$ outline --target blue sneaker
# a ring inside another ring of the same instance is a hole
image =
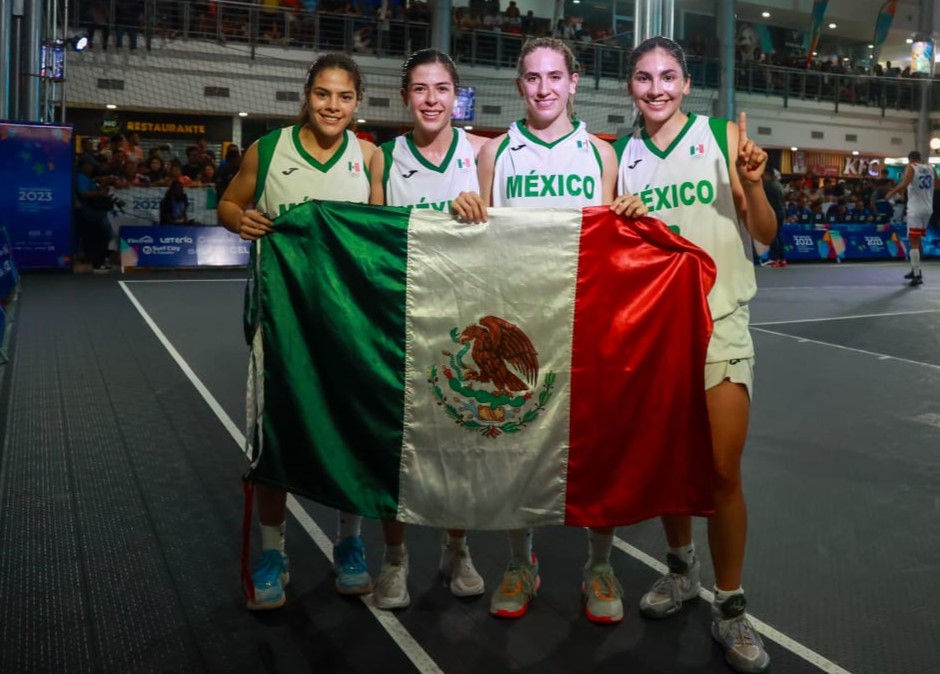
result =
[[[335,583],[337,591],[344,595],[364,595],[372,592],[372,581],[366,563],[364,545],[359,537],[350,536],[346,538],[333,548],[334,567],[337,577]]]
[[[264,550],[260,556],[252,573],[252,580],[254,587],[254,601],[248,598],[247,605],[248,610],[267,610],[279,608],[285,604],[286,598],[284,587],[289,583],[289,561],[287,555],[277,550]]]

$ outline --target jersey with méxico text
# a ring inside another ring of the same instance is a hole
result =
[[[907,210],[908,214],[927,215],[932,214],[933,206],[934,173],[932,168],[927,164],[911,164],[913,171],[913,177],[907,188]]]
[[[332,157],[325,163],[320,163],[303,148],[300,138],[300,125],[273,130],[258,141],[259,163],[255,203],[258,210],[273,219],[299,204],[312,199],[365,203],[369,201],[370,181],[359,141],[351,131],[345,131],[344,139]]]
[[[619,157],[618,194],[632,194],[642,199],[649,209],[649,215],[662,221],[671,229],[709,253],[717,266],[717,279],[707,298],[715,326],[707,354],[708,363],[753,356],[753,345],[748,328],[749,318],[748,302],[756,292],[756,282],[751,250],[750,236],[738,217],[732,194],[726,119],[716,119],[690,114],[686,125],[667,149],[661,151],[643,131],[640,137],[629,136],[619,139],[614,145]]]
[[[582,207],[602,204],[602,162],[599,151],[592,144],[584,122],[575,121],[575,127],[570,133],[549,144],[533,135],[521,120],[512,124],[497,151],[495,159],[492,198],[494,207]]]
[[[447,154],[439,166],[435,166],[422,155],[415,144],[411,133],[405,134],[383,144],[380,148],[384,154],[385,166],[383,180],[386,204],[390,206],[400,206],[432,209],[444,212],[450,212],[450,202],[462,192],[480,192],[474,150],[464,130],[455,128],[452,142]]]

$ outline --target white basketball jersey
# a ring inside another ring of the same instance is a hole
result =
[[[383,144],[380,149],[384,154],[385,173],[383,177],[386,204],[390,206],[401,206],[432,209],[444,212],[450,212],[450,202],[462,192],[480,192],[474,150],[464,130],[455,128],[452,143],[440,166],[436,166],[426,159],[415,145],[411,133],[405,134]]]
[[[270,132],[258,141],[259,163],[255,207],[272,219],[284,213],[291,207],[312,199],[365,203],[369,201],[370,183],[359,141],[352,132],[347,130],[340,146],[326,163],[320,163],[303,148],[300,139],[300,125],[295,125]]]
[[[619,139],[614,145],[619,157],[618,194],[630,193],[641,198],[650,210],[649,216],[662,220],[671,229],[709,253],[716,263],[717,279],[708,297],[714,328],[707,356],[708,363],[753,356],[753,344],[748,330],[749,314],[748,302],[757,290],[751,251],[751,239],[743,223],[739,222],[731,190],[726,120],[709,118],[690,114],[685,127],[667,149],[661,150],[655,146],[644,131],[639,139],[631,136]]]
[[[512,124],[496,153],[492,196],[493,206],[554,208],[561,207],[582,207],[602,204],[602,161],[599,153],[591,142],[584,122],[575,121],[575,128],[567,135],[551,143],[536,138],[520,120]]]
[[[908,214],[927,215],[932,214],[933,206],[934,172],[928,164],[919,164],[912,164],[913,172],[913,177],[907,188],[907,210]]]

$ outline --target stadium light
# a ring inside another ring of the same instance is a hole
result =
[[[77,52],[83,52],[89,45],[89,37],[87,33],[78,33],[70,39],[70,43],[73,49]]]

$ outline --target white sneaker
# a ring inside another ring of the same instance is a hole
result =
[[[442,548],[439,569],[454,596],[463,597],[478,596],[485,592],[484,580],[476,570],[470,557],[469,548],[465,545],[462,549],[454,550],[446,541]]]
[[[408,560],[406,554],[399,564],[392,564],[384,560],[379,574],[375,582],[372,596],[374,605],[379,608],[387,610],[403,608],[410,604],[410,598],[407,587],[408,567]]]
[[[748,619],[745,611],[746,601],[743,594],[734,594],[721,604],[712,606],[713,619],[711,627],[712,636],[725,650],[726,661],[735,671],[747,674],[759,674],[766,671],[770,665],[770,658],[765,649],[762,639]]]
[[[672,615],[681,609],[683,602],[697,597],[701,587],[700,580],[700,563],[696,557],[691,564],[687,564],[674,554],[667,553],[667,562],[669,572],[656,581],[650,590],[641,598],[640,611],[644,616],[654,619],[661,619]]]

